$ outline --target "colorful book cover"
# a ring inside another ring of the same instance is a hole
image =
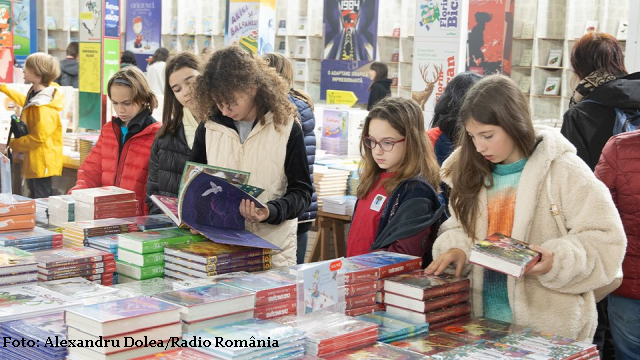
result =
[[[164,254],[163,261],[169,262],[203,272],[218,272],[224,270],[242,267],[264,265],[268,265],[269,269],[271,265],[271,255],[267,255],[227,261],[222,262],[218,262],[214,264],[203,264],[191,261],[187,259],[175,257],[170,255]]]
[[[222,280],[222,283],[250,291],[256,292],[256,306],[266,305],[268,304],[292,300],[295,300],[297,292],[295,281],[291,281],[284,279],[271,270],[260,274],[253,274],[248,276],[238,277]]]
[[[489,340],[497,340],[513,333],[519,333],[525,331],[526,328],[500,321],[487,318],[477,318],[469,320],[443,327],[439,332],[460,338],[463,338],[471,342],[484,339]]]
[[[421,335],[415,336],[398,341],[391,342],[390,345],[395,347],[404,349],[419,353],[423,355],[429,356],[464,346],[472,342],[464,338],[457,338],[448,334],[444,334],[440,332],[429,332],[429,335]]]
[[[24,215],[18,215],[0,216],[0,233],[5,233],[18,231],[29,230],[33,229],[36,225],[35,214],[28,214]]]
[[[462,278],[447,274],[442,274],[438,276],[434,275],[427,275],[421,270],[420,270],[392,277],[385,279],[385,283],[384,290],[390,292],[405,296],[414,297],[401,290],[407,288],[418,291],[422,293],[421,299],[427,299],[467,290],[470,288],[470,280],[467,278]]]
[[[357,308],[375,305],[376,303],[376,292],[371,294],[367,294],[349,297],[345,299],[346,306],[346,310],[351,310]]]
[[[232,169],[210,165],[208,165],[187,161],[185,165],[181,179],[179,189],[179,193],[182,193],[185,184],[196,175],[202,172],[224,179],[230,183],[237,186],[240,185],[244,185],[248,184],[250,173],[248,172]]]
[[[93,245],[94,244],[101,247],[111,249],[117,249],[118,247],[118,236],[116,235],[104,235],[106,236],[92,237],[87,238],[88,243]]]
[[[69,247],[69,248],[49,250],[36,253],[35,258],[39,265],[39,267],[46,268],[79,264],[89,262],[96,262],[114,260],[114,255],[110,253],[86,247]]]
[[[532,331],[509,335],[499,340],[500,343],[517,348],[534,352],[537,354],[550,357],[554,359],[560,359],[573,358],[593,353],[597,355],[597,350],[596,345],[590,343],[586,343],[552,334]]]
[[[411,351],[382,343],[377,343],[366,347],[354,350],[349,350],[332,355],[324,357],[324,359],[329,360],[365,359],[400,359],[405,360],[424,359],[424,356]]]
[[[99,285],[92,282],[81,277],[73,277],[68,279],[56,280],[42,283],[38,285],[47,289],[73,298],[80,299],[96,296],[101,296],[118,291],[116,289]]]
[[[390,315],[385,312],[377,312],[375,313],[367,314],[356,317],[356,319],[373,323],[378,325],[378,341],[384,342],[392,338],[410,334],[417,335],[428,331],[430,325],[420,319],[412,318],[404,318]]]
[[[543,360],[552,360],[553,358],[546,356],[537,354],[534,352],[515,347],[504,343],[488,340],[479,340],[478,342],[471,344],[446,351],[432,356],[433,359],[451,360],[462,359],[500,359],[504,358],[509,359],[516,358],[520,359]]]
[[[137,224],[139,229],[143,231],[158,229],[173,227],[175,226],[174,222],[165,214],[156,214],[152,215],[147,215],[125,218]]]
[[[0,234],[0,246],[13,246],[15,245],[49,241],[50,242],[55,240],[58,241],[62,240],[63,235],[52,231],[46,230],[36,226],[32,230],[12,232]]]
[[[6,202],[0,202],[0,215],[1,217],[17,215],[23,215],[32,214],[36,212],[36,207],[35,200],[31,199],[27,200],[17,200],[14,195],[10,200]],[[9,201],[13,200],[12,202]]]
[[[270,304],[260,306],[256,306],[254,313],[254,318],[267,320],[282,316],[291,315],[295,315],[297,312],[297,302],[294,298],[294,300],[288,301],[277,302]]]
[[[66,311],[101,323],[105,323],[118,320],[148,315],[167,311],[178,310],[179,306],[152,298],[143,296],[139,296],[133,298],[118,300],[69,309]]]
[[[395,275],[409,272],[421,268],[422,262],[421,258],[414,256],[385,251],[378,251],[349,258],[350,261],[362,264],[368,264],[380,268],[380,278],[384,278]]]
[[[236,267],[209,271],[201,271],[192,267],[188,267],[165,261],[165,270],[173,270],[192,277],[204,278],[238,271],[255,272],[260,271],[267,270],[271,269],[272,263],[263,263],[256,265],[244,265]]]
[[[248,296],[252,296],[252,292],[223,284],[213,284],[194,288],[168,292],[154,295],[153,297],[166,301],[186,307],[190,307],[218,302]]]
[[[20,319],[31,316],[42,315],[49,314],[62,311],[66,308],[77,304],[74,299],[37,286],[18,286],[14,287],[9,287],[0,289],[0,322]]]
[[[34,340],[41,344],[45,344],[49,341],[55,344],[56,337],[60,339],[66,339],[66,326],[64,320],[64,312],[53,313],[53,314],[31,317],[18,320],[4,322],[0,331],[1,336],[10,336],[16,338],[23,338],[26,340]],[[46,347],[47,351],[54,355],[66,354],[66,347]]]
[[[133,359],[134,360],[214,360],[218,358],[190,348],[179,348],[168,351],[164,351],[154,354]]]
[[[376,280],[377,281],[373,281],[364,283],[348,284],[344,286],[345,294],[346,298],[350,297],[372,293],[376,293],[378,291],[382,290],[382,286],[380,281]]]
[[[141,232],[126,233],[118,235],[119,249],[123,249],[142,254],[162,252],[165,247],[169,245],[183,244],[189,242],[203,240],[201,236],[191,234],[188,230],[178,229],[168,229],[164,230]]]
[[[29,252],[13,247],[0,247],[0,273],[4,273],[12,267],[30,265],[37,265],[33,254]]]
[[[232,245],[222,244],[209,241],[201,241],[188,244],[176,245],[172,245],[165,248],[165,254],[173,256],[187,259],[204,264],[215,264],[219,262],[223,262],[233,260],[239,260],[252,257],[267,255],[271,254],[271,249],[263,249]]]
[[[130,200],[135,200],[136,196],[134,191],[128,190],[113,186],[107,186],[103,187],[74,190],[71,194],[76,201],[92,204],[97,204],[113,202],[118,202]]]
[[[298,277],[298,281],[302,280],[302,284],[301,288],[303,291],[304,309],[298,309],[306,314],[325,309],[332,309],[339,305],[338,287],[341,285],[337,275],[341,265],[341,260],[327,261],[316,263],[298,265],[290,268],[290,272]]]
[[[176,226],[180,226],[181,224],[179,217],[178,204],[178,198],[165,196],[161,196],[156,194],[154,194],[149,197],[173,222]]]
[[[487,256],[491,259],[500,260],[517,266],[522,269],[521,273],[526,271],[527,267],[535,264],[540,257],[539,253],[530,249],[529,244],[498,233],[494,233],[483,240],[476,243],[472,250],[469,261],[472,263],[477,263],[476,255],[482,254]],[[481,265],[486,266],[483,261]]]
[[[364,283],[373,281],[377,281],[380,277],[380,269],[370,264],[357,263],[350,260],[353,258],[347,258],[342,260],[342,268],[345,274],[344,278],[345,280],[345,284]]]

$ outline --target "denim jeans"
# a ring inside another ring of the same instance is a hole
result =
[[[608,297],[608,309],[610,324],[615,350],[616,360],[637,359],[640,353],[640,300],[632,299],[611,294]]]
[[[305,232],[297,234],[297,250],[296,254],[297,260],[297,264],[303,264],[304,262],[307,249],[308,237],[308,231]]]

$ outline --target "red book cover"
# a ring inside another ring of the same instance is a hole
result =
[[[381,289],[381,282],[377,280],[374,281],[362,283],[348,284],[344,286],[345,291],[345,295],[347,298],[360,295],[375,293]]]
[[[35,200],[31,199],[26,201],[17,201],[11,204],[5,203],[0,202],[0,217],[5,217],[9,216],[22,215],[35,214],[36,209]]]
[[[287,315],[292,315],[296,314],[297,308],[297,302],[294,298],[294,300],[274,303],[269,305],[256,306],[254,313],[254,318],[261,319],[265,320]]]
[[[57,275],[65,273],[72,272],[84,271],[92,269],[106,269],[115,268],[115,260],[110,260],[103,262],[90,262],[86,263],[63,266],[50,268],[39,268],[38,270],[41,274],[48,275]]]
[[[469,291],[471,281],[467,278],[457,277],[448,274],[434,275],[427,275],[421,270],[409,273],[400,275],[385,279],[383,288],[385,292],[397,294],[419,300],[429,299],[463,291]]]
[[[352,336],[347,336],[339,338],[323,341],[319,344],[317,356],[322,357],[342,351],[359,347],[375,343],[377,340],[378,332],[377,325],[375,328],[367,331],[357,333]]]
[[[78,276],[82,277],[92,275],[104,274],[111,273],[115,273],[116,269],[115,265],[111,266],[107,266],[103,268],[90,269],[80,270],[71,270],[63,272],[59,272],[48,274],[38,273],[38,278],[49,280],[56,280],[71,277]]]
[[[122,218],[138,216],[139,214],[137,209],[128,209],[124,210],[110,210],[98,212],[93,213],[93,215],[89,213],[90,214],[83,213],[85,214],[76,213],[76,219],[87,220],[97,220],[113,218]]]
[[[390,345],[415,352],[423,355],[430,356],[463,346],[468,345],[470,342],[450,336],[450,335],[439,332],[433,332],[430,323],[429,328],[429,335],[420,335],[397,341],[391,342]]]
[[[353,317],[371,313],[378,311],[379,306],[375,305],[370,305],[372,306],[366,306],[358,308],[351,309],[345,311],[345,315]]]
[[[414,256],[385,251],[379,251],[366,254],[363,254],[349,259],[360,264],[367,264],[376,267],[380,269],[380,278],[384,278],[409,272],[420,269],[422,264],[421,258]]]
[[[0,232],[8,232],[22,230],[32,230],[35,226],[35,213],[32,214],[20,215],[0,216]]]
[[[93,188],[75,190],[71,193],[74,200],[91,204],[99,204],[113,202],[120,202],[130,200],[135,200],[136,198],[135,192],[113,186],[107,186],[103,187]]]
[[[127,200],[129,201],[113,202],[108,203],[92,204],[80,203],[75,205],[75,211],[76,215],[81,212],[85,212],[97,214],[97,213],[101,213],[119,211],[129,211],[138,209],[138,204],[137,200]]]
[[[42,251],[35,254],[36,260],[41,268],[48,268],[80,264],[90,262],[96,262],[114,260],[114,254],[96,249],[85,247],[69,247],[62,250],[54,250]]]
[[[414,317],[424,316],[425,321],[429,323],[435,323],[453,318],[459,317],[470,314],[471,310],[471,304],[468,302],[453,305],[446,308],[426,313],[422,313],[397,307],[390,304],[385,304],[387,308],[387,312],[392,315],[396,315]]]
[[[403,308],[414,311],[418,311],[418,306],[421,306],[421,312],[428,312],[464,302],[469,300],[470,296],[469,290],[457,293],[429,299],[422,301],[414,299],[398,294],[390,292],[385,292],[385,303],[397,307]]]
[[[471,319],[470,315],[463,315],[463,316],[446,320],[440,322],[434,323],[430,323],[429,326],[429,331],[434,331],[445,327],[448,326],[462,322],[467,322]]]
[[[344,278],[345,284],[350,284],[368,282],[375,281],[380,278],[380,272],[378,268],[373,266],[369,264],[365,264],[357,263],[350,260],[353,258],[342,259],[342,266],[345,272]]]
[[[82,277],[90,281],[102,280],[103,282],[108,281],[113,282],[113,276],[114,272],[108,272],[101,274],[93,274],[79,275],[75,274],[65,275],[61,275],[53,279],[49,279],[46,275],[38,274],[38,281],[47,281],[64,279],[74,277]]]
[[[346,298],[346,310],[351,310],[357,308],[368,306],[374,306],[376,303],[376,297],[375,293],[373,294],[368,294],[352,297]]]

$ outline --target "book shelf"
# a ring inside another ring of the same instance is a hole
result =
[[[62,59],[66,58],[66,49],[68,44],[73,41],[79,41],[79,0],[38,0],[37,4],[38,22],[38,51],[48,53],[57,58]]]
[[[220,48],[224,42],[224,24],[226,13],[226,2],[222,0],[189,0],[190,6],[179,6],[180,0],[162,0],[162,46],[168,49],[172,54],[184,51],[190,51],[199,55],[205,47]]]
[[[588,22],[598,22],[597,30],[616,36],[620,21],[629,20],[629,0],[523,0],[516,2],[514,19],[513,50],[514,65],[510,76],[518,83],[529,77],[531,84],[527,96],[534,122],[558,127],[562,126],[562,118],[568,107],[573,91],[578,81],[571,69],[570,60],[571,50],[577,40],[584,34]],[[558,95],[543,95],[549,77],[560,77],[560,89]],[[532,50],[531,65],[520,65],[520,60],[525,50]],[[557,64],[549,64],[550,51],[559,51],[561,59]],[[527,34],[525,29],[533,23],[533,34]],[[619,40],[624,49],[626,41]]]

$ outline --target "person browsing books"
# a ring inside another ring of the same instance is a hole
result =
[[[621,222],[607,189],[576,154],[575,148],[560,134],[549,127],[533,127],[526,99],[515,82],[505,76],[493,75],[480,80],[467,93],[460,112],[460,119],[465,131],[459,146],[444,163],[442,171],[443,179],[451,188],[450,203],[452,216],[443,225],[433,247],[434,260],[424,271],[428,274],[440,274],[450,265],[455,265],[455,274],[471,276],[474,315],[502,320],[582,341],[591,341],[597,325],[594,290],[612,282],[624,256],[626,241]],[[496,232],[529,243],[532,250],[541,253],[541,260],[520,278],[512,277],[468,263],[470,252],[475,243]],[[556,205],[565,229],[561,229],[550,209],[551,203]]]
[[[19,118],[27,125],[28,135],[12,139],[9,146],[13,151],[25,153],[23,168],[23,173],[32,198],[45,198],[52,195],[52,176],[61,176],[63,167],[62,154],[62,143],[63,131],[59,113],[64,108],[64,96],[59,87],[54,81],[60,74],[60,66],[58,60],[48,54],[39,52],[27,56],[24,68],[24,81],[32,84],[26,96],[10,88],[4,83],[0,84],[0,90],[23,109]]]
[[[369,75],[371,82],[368,91],[370,92],[367,106],[367,110],[371,110],[376,103],[382,99],[391,95],[390,87],[392,82],[392,80],[388,78],[388,68],[386,64],[381,62],[373,62],[370,66]]]
[[[360,142],[362,153],[360,164],[360,183],[357,190],[358,199],[347,241],[347,257],[356,256],[378,250],[386,250],[431,259],[430,252],[444,209],[438,198],[439,169],[432,146],[425,135],[423,114],[418,104],[409,99],[395,98],[384,98],[375,105],[366,117]]]
[[[79,169],[77,183],[68,193],[78,189],[108,186],[115,186],[134,191],[139,205],[139,213],[145,215],[149,212],[145,202],[146,194],[146,187],[151,147],[157,132],[161,126],[151,115],[151,111],[157,107],[157,99],[149,87],[143,73],[136,67],[125,67],[114,74],[108,83],[108,94],[117,117],[103,125],[97,142]]]
[[[312,188],[302,129],[298,121],[296,108],[288,99],[288,87],[285,81],[262,59],[247,52],[236,46],[231,46],[214,52],[206,66],[203,74],[196,82],[194,91],[199,94],[198,111],[211,117],[198,126],[192,150],[191,161],[250,172],[249,184],[265,190],[258,198],[266,207],[258,210],[253,202],[243,201],[239,210],[246,220],[246,229],[283,249],[273,254],[272,261],[274,268],[296,265],[296,243],[297,219],[308,207],[311,201]]]
[[[191,52],[183,52],[170,59],[166,65],[163,118],[162,125],[151,148],[151,152],[146,190],[146,200],[150,214],[159,214],[163,211],[148,198],[154,194],[171,197],[177,197],[180,183],[185,164],[190,158],[196,130],[199,124],[194,115],[196,100],[191,97],[192,86],[201,72],[202,64],[201,58]]]

